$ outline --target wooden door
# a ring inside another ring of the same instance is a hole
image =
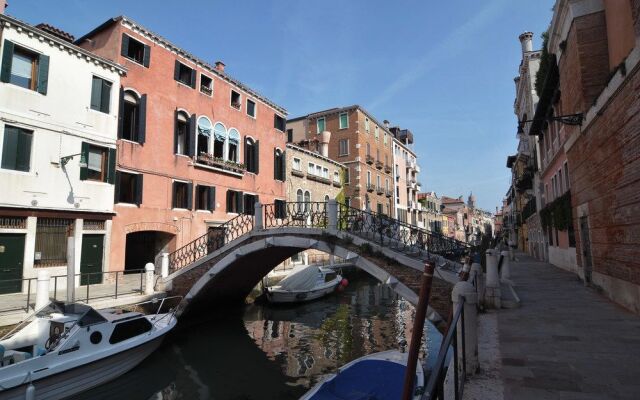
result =
[[[22,286],[22,281],[25,239],[25,234],[0,234],[0,294],[21,292]]]
[[[80,268],[81,277],[80,282],[81,285],[94,284],[99,284],[103,282],[102,271],[103,249],[104,235],[96,234],[92,234],[90,235],[83,235]]]

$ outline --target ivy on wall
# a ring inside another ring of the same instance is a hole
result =
[[[545,230],[550,226],[551,226],[561,231],[567,230],[573,223],[572,218],[571,193],[567,192],[549,204],[540,211],[540,217],[542,226]]]
[[[549,61],[550,56],[547,49],[548,45],[549,35],[548,31],[541,35],[543,41],[542,46],[540,58],[539,68],[536,74],[534,86],[538,96],[542,96],[543,89],[545,80],[548,73]]]

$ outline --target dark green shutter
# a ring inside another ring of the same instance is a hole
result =
[[[150,46],[146,45],[144,45],[143,63],[144,67],[146,67],[148,68],[150,64]]]
[[[119,101],[118,108],[119,112],[118,117],[118,127],[117,136],[119,139],[122,138],[123,129],[124,117],[123,119],[124,113],[124,89],[121,85],[119,92]]]
[[[196,70],[194,69],[191,70],[190,85],[193,88],[197,87],[196,86]]]
[[[136,141],[141,144],[145,144],[146,134],[146,115],[147,99],[147,95],[143,94],[140,98],[138,109],[138,128],[137,137]]]
[[[189,210],[192,210],[193,208],[193,185],[190,181],[187,185],[187,207],[185,207]]]
[[[197,138],[196,135],[197,135],[196,122],[196,114],[193,114],[190,118],[189,122],[189,126],[188,149],[188,155],[192,157],[196,156],[195,146]]]
[[[14,43],[8,40],[4,40],[3,53],[1,66],[0,71],[0,80],[3,82],[9,82],[11,73],[12,61],[14,50]]]
[[[173,180],[172,187],[172,208],[176,208],[177,202],[177,188],[178,182],[174,181]]]
[[[178,154],[178,110],[176,110],[178,109],[174,110],[174,154]],[[187,140],[188,142],[188,138],[184,138]]]
[[[274,150],[274,179],[277,180],[279,179],[279,168],[280,170],[279,161],[278,151],[275,147]]]
[[[110,103],[110,101],[111,83],[105,80],[101,79],[100,79],[102,86],[101,90],[100,105],[100,111],[107,113],[109,113],[110,107],[109,109]]]
[[[127,35],[123,33],[122,37],[121,54],[123,56],[128,57],[129,39],[131,39]]]
[[[178,81],[179,80],[180,62],[177,60],[175,60],[174,69],[174,80]]]
[[[259,140],[257,140],[254,145],[254,158],[255,166],[254,171],[256,175],[259,174]]]
[[[281,179],[282,181],[286,181],[286,171],[287,165],[286,150],[282,152],[282,161],[281,168],[282,166],[281,175]]]
[[[100,110],[101,93],[102,87],[102,83],[100,78],[94,77],[92,79],[91,106],[91,108],[95,110]]]
[[[38,58],[37,91],[45,96],[47,93],[48,82],[49,62],[49,56],[40,54]]]
[[[226,211],[228,212],[232,212],[233,208],[232,199],[232,192],[231,190],[227,190],[226,195]]]
[[[140,174],[136,176],[135,189],[135,202],[139,207],[142,203],[143,195],[143,174]]]
[[[216,206],[215,196],[216,194],[216,188],[214,187],[209,187],[208,190],[208,209],[211,211],[215,210]]]
[[[237,193],[236,202],[236,211],[238,214],[242,214],[244,210],[244,193],[239,191],[235,193]]]
[[[114,203],[119,203],[120,194],[122,182],[121,175],[122,175],[120,171],[116,171],[116,177],[115,181],[116,181],[114,189]]]
[[[106,182],[110,183],[111,184],[115,184],[116,161],[116,149],[112,148],[108,149],[108,168],[106,176]]]
[[[80,163],[84,164],[80,169],[80,180],[86,180],[88,177],[88,159],[89,147],[89,143],[85,142],[82,142],[81,147],[81,158]]]

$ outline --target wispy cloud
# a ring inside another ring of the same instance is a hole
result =
[[[397,79],[390,84],[370,105],[370,109],[375,109],[391,99],[399,92],[408,87],[425,74],[448,59],[452,58],[461,53],[470,46],[473,46],[475,36],[485,27],[494,21],[509,4],[509,0],[494,0],[488,4],[476,14],[456,29],[451,32],[448,36],[415,62],[410,64],[413,66],[399,75]]]

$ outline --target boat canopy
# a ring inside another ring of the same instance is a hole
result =
[[[320,268],[316,266],[303,266],[294,268],[290,274],[280,281],[279,285],[282,290],[294,291],[303,290],[311,290],[317,285],[318,277],[322,275]]]
[[[67,315],[74,315],[78,317],[78,325],[82,327],[104,322],[107,322],[107,319],[94,309],[88,305],[76,303],[66,303],[59,301],[51,301],[49,305],[41,310],[38,314],[41,315],[47,315],[53,313],[61,313]]]

